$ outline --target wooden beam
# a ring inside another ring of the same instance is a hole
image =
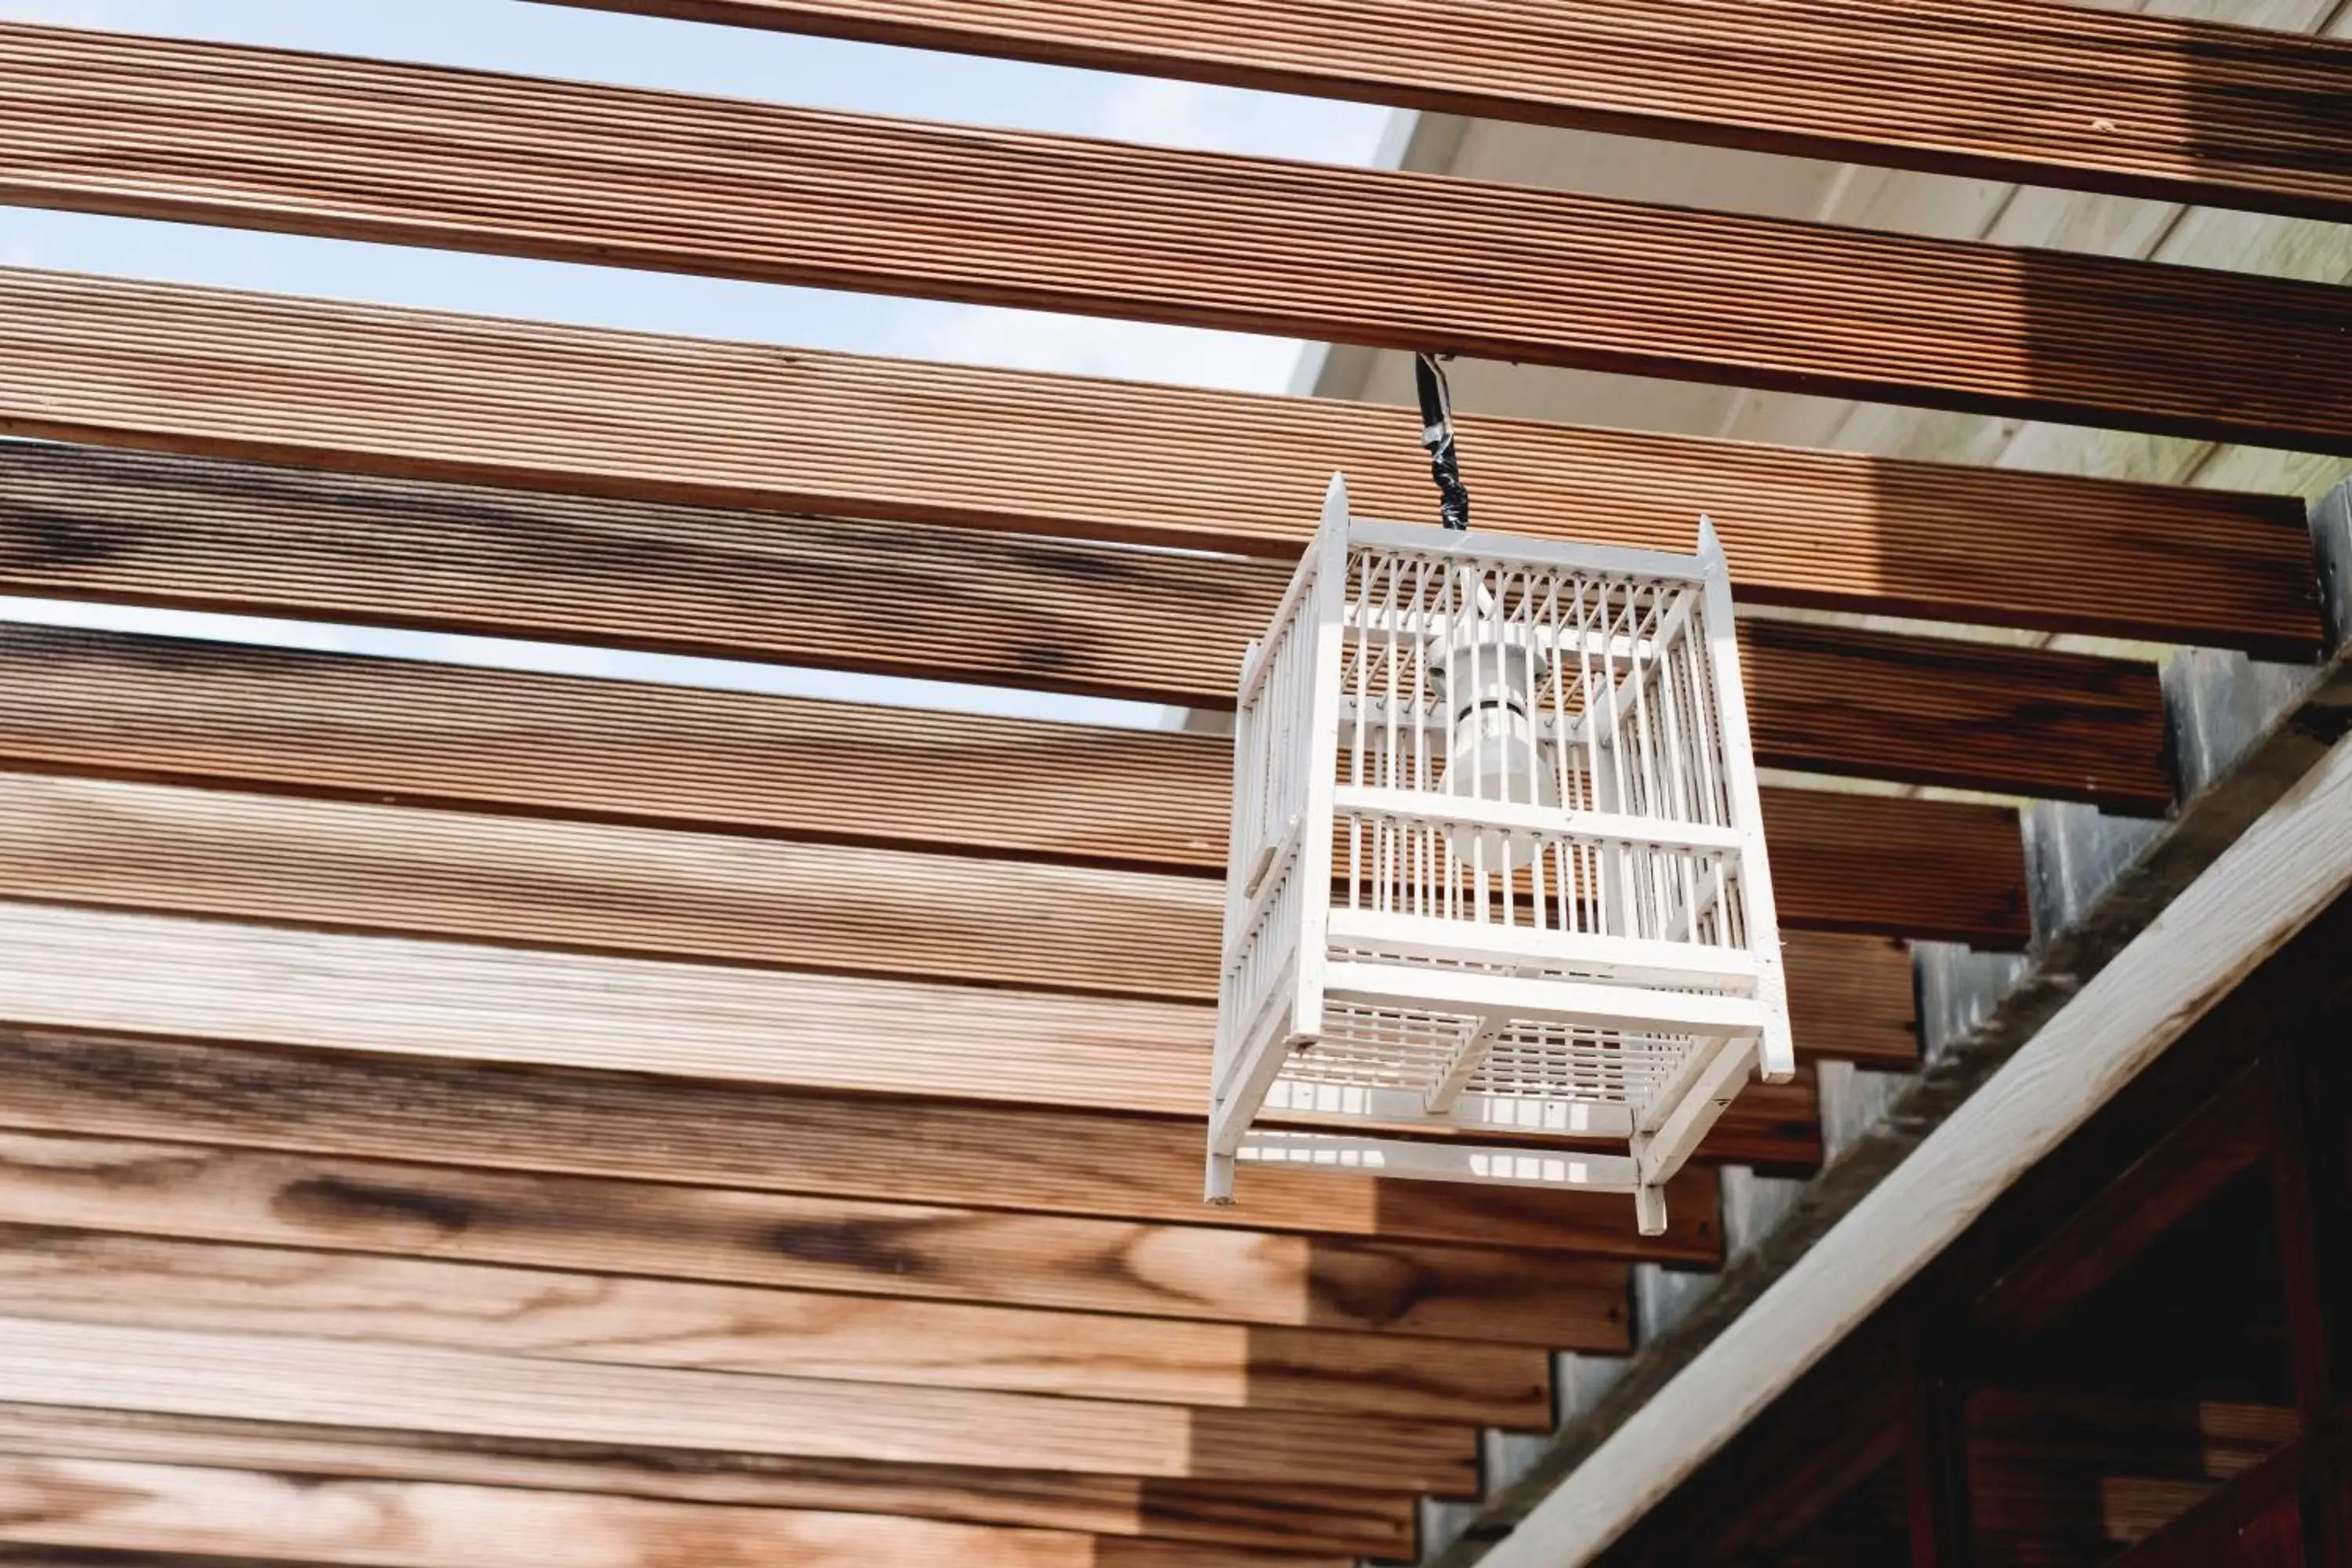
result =
[[[1220,738],[863,706],[726,691],[18,626],[0,628],[0,767],[793,837],[1205,873],[1223,871],[1231,788],[1231,742]],[[1778,788],[1763,797],[1781,921],[1790,926],[2021,945],[2027,935],[2022,854],[2012,812],[1984,805]]]
[[[903,1515],[975,1523],[1390,1558],[1410,1554],[1413,1535],[1412,1499],[1368,1492],[902,1465],[486,1438],[457,1439],[429,1433],[0,1405],[0,1452],[36,1458],[124,1461],[259,1470],[289,1476],[450,1483],[756,1507]]]
[[[1457,1247],[779,1194],[748,1190],[109,1138],[0,1131],[0,1222],[256,1245],[885,1298],[1132,1316],[1244,1327],[1276,1360],[1293,1331],[1349,1331],[1616,1352],[1628,1347],[1626,1267],[1622,1261],[1554,1251]],[[1469,1371],[1428,1373],[1436,1387]],[[1168,1327],[1173,1343],[1191,1331],[1181,1322]],[[419,1154],[463,1153],[425,1143]]]
[[[1465,1495],[1476,1488],[1475,1434],[1470,1428],[1318,1413],[1196,1409],[1118,1402],[567,1362],[341,1340],[205,1332],[0,1317],[0,1400],[16,1403],[523,1438],[1186,1479],[1334,1485],[1367,1489]]]
[[[1415,110],[2343,221],[2352,220],[2352,175],[2319,154],[2341,131],[2330,110],[2352,76],[2352,47],[2299,35],[2161,16],[2053,14],[2043,5],[1936,3],[1864,12],[1818,0],[1772,9],[1636,0],[1528,11],[1498,0],[1449,5],[1441,51],[1419,14],[1339,1],[1190,0],[1140,11],[1118,0],[1069,0],[982,11],[954,0],[563,0],[595,8],[1388,104]],[[2106,116],[2086,119],[2080,104],[2095,99]]]
[[[2336,344],[2352,330],[2352,302],[2321,283],[1652,206],[1603,197],[1394,172],[1297,163],[226,45],[16,25],[0,37],[0,197],[27,205],[1120,318],[2103,426],[2196,438],[2352,454],[2352,394]]]
[[[1046,1394],[1203,1408],[1318,1412],[1535,1430],[1552,1424],[1548,1357],[1534,1348],[928,1302],[268,1247],[198,1243],[26,1226],[0,1226],[0,1313],[84,1323],[366,1341],[631,1366],[674,1367],[873,1384]]]
[[[900,525],[806,521],[785,527],[753,513],[550,496],[39,444],[0,447],[0,591],[509,637],[1024,687],[1229,710],[1244,645],[1269,622],[1290,573],[1285,565]],[[1773,621],[1741,623],[1742,648],[1758,752],[1767,765],[2071,799],[2133,811],[2161,810],[2169,802],[2161,695],[2149,664]],[[903,595],[921,583],[928,636],[911,639],[873,608]]]
[[[1622,1198],[1264,1169],[1244,1173],[1239,1208],[1210,1212],[1200,1204],[1201,1136],[1197,1124],[1162,1119],[821,1094],[759,1086],[374,1058],[346,1052],[298,1053],[41,1029],[0,1028],[0,1116],[19,1131],[83,1133],[871,1200],[1196,1225],[1207,1216],[1277,1233],[1580,1252],[1590,1258],[1713,1262],[1721,1255],[1713,1172],[1692,1165],[1670,1190],[1670,1233],[1641,1238]],[[851,1226],[863,1247],[908,1246],[899,1230]],[[784,1233],[833,1258],[843,1247],[829,1229]]]
[[[957,858],[898,851],[239,794],[85,779],[0,773],[0,897],[605,952],[1212,1003],[1223,898],[1214,883],[1197,879]],[[1883,938],[1793,931],[1783,942],[1799,1049],[1807,1056],[1902,1065],[1916,1058],[1910,960],[1904,944]],[[910,1005],[927,994],[871,988],[875,1001]]]
[[[607,1568],[668,1556],[674,1561],[789,1563],[800,1568],[1343,1568],[1343,1560],[1095,1539],[1080,1535],[851,1514],[712,1506],[427,1483],[301,1479],[230,1469],[9,1457],[0,1459],[0,1540],[37,1544],[276,1560],[312,1559],[364,1568]]]
[[[1336,467],[1369,516],[1428,517],[1430,492],[1411,414],[1361,405],[1213,393],[382,309],[66,275],[0,270],[0,433],[632,499],[810,514],[1182,546],[1295,561]],[[1686,551],[1701,510],[1717,521],[1744,599],[2237,647],[2307,657],[2323,638],[2301,500],[1506,421],[1465,419],[1462,439],[1476,458],[1482,526]],[[68,525],[36,552],[83,552],[89,536]],[[927,567],[898,593],[955,598]],[[604,557],[627,562],[668,547],[658,538]]]

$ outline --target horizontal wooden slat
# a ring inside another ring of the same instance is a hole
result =
[[[778,966],[1213,1001],[1223,893],[1203,880],[560,822],[80,779],[0,773],[0,897]],[[1809,1056],[1900,1064],[1916,1056],[1908,950],[1887,939],[1798,931],[1783,941],[1799,1050]],[[919,1005],[927,992],[834,989],[899,1009]]]
[[[1412,1502],[1402,1496],[1339,1490],[929,1467],[480,1438],[455,1439],[435,1434],[0,1405],[0,1452],[29,1457],[226,1467],[302,1477],[436,1481],[759,1507],[906,1515],[971,1522],[1392,1558],[1411,1552]]]
[[[1257,1168],[1242,1173],[1239,1208],[1211,1212],[1201,1204],[1202,1140],[1196,1125],[1168,1119],[832,1096],[743,1085],[375,1058],[347,1052],[295,1053],[40,1029],[0,1028],[0,1115],[19,1130],[89,1133],[880,1200],[1195,1225],[1206,1216],[1265,1231],[1570,1250],[1593,1257],[1713,1262],[1720,1254],[1713,1172],[1695,1164],[1671,1184],[1669,1234],[1641,1238],[1622,1198]],[[835,1257],[842,1244],[821,1233],[814,1245]]]
[[[0,590],[195,609],[289,616],[832,667],[1229,709],[1244,645],[1268,623],[1290,573],[1285,565],[896,525],[812,521],[782,526],[756,514],[572,498],[37,444],[0,447]],[[1745,623],[1743,647],[1757,745],[1770,765],[2158,809],[2169,802],[2160,690],[2147,664],[1790,625]],[[874,610],[920,582],[926,634],[916,638]]]
[[[1391,104],[1411,109],[2341,220],[2352,218],[2352,171],[2326,155],[2342,133],[2335,110],[2352,79],[2352,48],[2301,36],[2150,15],[2111,16],[2018,0],[1942,0],[1867,9],[1824,0],[1760,8],[1718,0],[1619,0],[1530,9],[1504,0],[1454,0],[1438,23],[1418,9],[1333,0],[1183,0],[1139,7],[1120,0],[1074,0],[979,8],[959,0],[563,0],[575,5]]]
[[[0,1313],[75,1322],[390,1342],[585,1362],[1253,1410],[1299,1410],[1535,1429],[1550,1425],[1549,1361],[1538,1349],[878,1299],[222,1244],[0,1226]]]
[[[1610,1352],[1628,1346],[1625,1264],[1550,1251],[1455,1247],[774,1194],[761,1192],[115,1139],[0,1131],[0,1221],[175,1237],[888,1298],[1179,1320],[1244,1327],[1276,1360],[1292,1330],[1370,1331]],[[1433,1365],[1426,1374],[1440,1387],[1452,1373]],[[419,1153],[463,1152],[427,1144]]]
[[[1045,310],[1834,395],[2352,454],[2351,300],[2319,283],[1661,207],[1552,190],[1190,152],[224,45],[20,26],[0,30],[0,197],[29,205]]]
[[[368,1342],[0,1318],[0,1401],[247,1419],[396,1427],[487,1436],[1105,1474],[1353,1486],[1459,1495],[1476,1484],[1473,1434],[1469,1428],[1316,1413],[1193,1409],[1118,1402],[566,1362]]]
[[[313,1560],[361,1568],[618,1568],[648,1562],[788,1563],[798,1568],[1343,1568],[1343,1559],[1289,1556],[852,1514],[709,1506],[432,1483],[296,1479],[264,1473],[120,1462],[0,1457],[0,1541],[233,1557],[242,1562]]]
[[[573,493],[1205,548],[1292,560],[1313,528],[1325,479],[1342,468],[1363,513],[1412,519],[1433,515],[1412,415],[1354,404],[1215,393],[383,309],[23,270],[0,270],[0,432],[415,477],[501,483]],[[1686,551],[1702,510],[1718,522],[1745,598],[2309,655],[2322,640],[2309,543],[2300,500],[1507,421],[1464,420],[1482,526]],[[938,597],[936,564],[916,558],[898,600]],[[88,537],[68,526],[35,550],[86,553]],[[673,548],[658,537],[607,556],[623,566]],[[719,528],[721,554],[744,548],[740,528]]]
[[[1215,737],[1110,729],[11,625],[0,630],[0,766],[547,814],[578,818],[1212,872],[1223,869],[1231,791],[1231,742]],[[2020,945],[2028,932],[2014,814],[1969,805],[1782,789],[1765,792],[1765,819],[1782,921],[1788,925]]]

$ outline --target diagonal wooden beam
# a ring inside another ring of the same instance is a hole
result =
[[[1208,736],[1118,730],[110,634],[16,626],[0,628],[0,767],[746,834],[1207,874],[1222,870],[1231,786],[1230,742]],[[2014,813],[1987,805],[1778,788],[1763,797],[1782,919],[1789,926],[2021,945],[2028,931]]]
[[[834,520],[781,524],[755,514],[565,498],[36,444],[0,446],[0,591],[565,641],[1230,709],[1244,647],[1270,620],[1290,574],[1284,564]],[[2149,664],[1777,622],[1742,622],[1742,649],[1759,754],[1768,765],[2070,799],[2135,812],[2169,805],[2162,701]],[[917,584],[925,605],[924,637],[875,613]]]
[[[1311,531],[1327,476],[1342,468],[1365,513],[1411,519],[1433,515],[1412,415],[1354,404],[1213,393],[347,305],[0,268],[0,432],[627,499],[1202,548],[1292,562]],[[1482,524],[1525,533],[1688,550],[1700,511],[1717,519],[1745,599],[2307,654],[2321,646],[2321,623],[2308,534],[2300,500],[1507,421],[1465,419]],[[919,560],[891,605],[936,593],[937,565]],[[28,542],[32,553],[85,549],[89,535],[69,525]],[[606,561],[677,548],[656,534],[649,546],[622,541]]]
[[[2352,172],[2324,155],[2342,134],[2334,109],[2352,79],[2352,47],[2292,34],[2149,15],[2117,16],[2016,0],[1951,0],[1864,9],[1823,0],[1788,0],[1766,8],[1706,0],[1620,0],[1531,9],[1502,0],[1459,0],[1442,8],[1339,0],[1179,0],[1141,8],[1118,0],[1053,0],[1014,7],[942,0],[561,0],[586,7],[1374,102],[1424,110],[2345,221],[2352,216]]]
[[[1131,319],[2111,426],[2201,438],[2352,454],[2352,297],[2319,283],[1706,213],[1469,181],[1252,159],[214,44],[20,26],[0,30],[0,198],[30,205]]]

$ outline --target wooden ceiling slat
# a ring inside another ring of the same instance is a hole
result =
[[[52,446],[0,447],[0,591],[586,643],[595,646],[783,662],[1228,709],[1244,644],[1268,623],[1289,574],[1287,566],[898,525],[777,521],[751,513],[558,497]],[[2160,689],[2147,664],[1781,623],[1741,623],[1759,755],[1769,765],[2085,801],[2113,808],[2161,811],[2169,802]],[[920,583],[924,636],[873,611]]]
[[[1119,1475],[1347,1486],[1460,1496],[1475,1490],[1475,1431],[1466,1427],[1302,1412],[1199,1409],[1096,1400],[565,1362],[344,1340],[182,1331],[0,1317],[0,1401],[34,1404],[547,1439]]]
[[[1230,742],[1214,737],[1102,728],[13,625],[0,631],[0,766],[671,826],[1212,873],[1222,869],[1231,785]],[[2021,945],[2028,932],[2015,815],[2000,807],[1780,788],[1763,796],[1781,920],[1789,926]]]
[[[463,1264],[425,1258],[392,1258],[0,1226],[0,1313],[86,1323],[364,1341],[623,1365],[688,1368],[872,1384],[1045,1394],[1181,1406],[1339,1414],[1537,1430],[1550,1426],[1549,1359],[1542,1349],[912,1301]]]
[[[0,1020],[25,1026],[207,1037],[247,1043],[708,1080],[1183,1118],[1199,1137],[1214,1020],[1211,1006],[883,982],[317,931],[0,902]],[[1799,1170],[1818,1163],[1821,1145],[1813,1082],[1806,1075],[1783,1085],[1750,1084],[1712,1130],[1697,1157]]]
[[[0,1457],[0,1541],[291,1563],[307,1558],[360,1568],[600,1568],[644,1561],[787,1563],[801,1568],[1346,1568],[1345,1560],[1106,1539],[1033,1530],[991,1528],[872,1515],[683,1504],[646,1500],[429,1483],[291,1478],[260,1472],[109,1461]]]
[[[1139,8],[1123,0],[1066,0],[976,8],[961,0],[563,0],[581,6],[1390,104],[1411,109],[2345,221],[2352,219],[2352,173],[2322,154],[2342,133],[2335,109],[2352,77],[2352,47],[2299,35],[2147,15],[2085,16],[2021,0],[1947,0],[1863,10],[1830,0],[1756,7],[1701,0],[1622,0],[1531,8],[1505,0],[1455,0],[1437,23],[1418,9],[1344,0],[1183,0]]]
[[[759,839],[71,778],[0,773],[0,898],[625,953],[1213,1003],[1223,893],[1206,879]],[[1887,938],[1792,931],[1783,942],[1798,1046],[1804,1055],[1899,1066],[1915,1061],[1917,1048],[1908,949]]]
[[[1431,517],[1431,491],[1409,412],[1344,403],[1217,393],[385,309],[0,268],[0,432],[581,494],[1194,547],[1293,560],[1312,530],[1326,477],[1343,468],[1366,515]],[[2307,657],[2322,640],[2310,545],[2300,500],[1519,422],[1465,419],[1482,523],[1537,534],[1688,550],[1701,510],[1718,521],[1742,595],[1759,601],[2199,643]],[[916,557],[891,616],[926,616],[940,572]],[[607,571],[677,558],[674,536],[662,533],[605,552]],[[71,523],[27,548],[36,560],[87,553],[89,534]],[[564,546],[552,567],[573,572],[577,552]]]
[[[1398,1334],[1612,1353],[1628,1346],[1626,1263],[1618,1259],[1537,1252],[846,1200],[578,1176],[68,1135],[0,1131],[0,1222],[344,1253],[430,1257],[468,1263],[883,1298],[1234,1325],[1276,1346],[1297,1331]],[[1669,1246],[1668,1256],[1688,1256],[1688,1237]],[[1432,1365],[1433,1387],[1449,1374]]]
[[[224,45],[19,26],[0,30],[0,198],[42,205],[1149,321],[1930,406],[2352,454],[2352,363],[2336,345],[2352,332],[2352,299],[2329,285],[2095,256],[2015,249],[1391,172],[1273,161]]]
[[[1201,1202],[1201,1138],[1197,1125],[1171,1119],[826,1095],[757,1085],[551,1071],[327,1052],[268,1051],[180,1040],[13,1027],[0,1029],[0,1071],[10,1089],[0,1112],[18,1131],[82,1133],[874,1200],[1198,1226],[1205,1215],[1265,1231],[1574,1251],[1591,1258],[1713,1263],[1721,1255],[1714,1172],[1694,1164],[1670,1184],[1670,1231],[1661,1237],[1639,1237],[1622,1198],[1265,1169],[1243,1173],[1240,1208],[1213,1215]]]
[[[930,1467],[482,1438],[456,1439],[427,1433],[0,1405],[0,1454],[230,1468],[290,1476],[453,1483],[759,1507],[898,1514],[982,1524],[1025,1526],[1112,1537],[1141,1537],[1388,1558],[1411,1554],[1413,1501],[1402,1496],[1340,1490]]]

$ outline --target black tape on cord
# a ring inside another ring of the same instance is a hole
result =
[[[1441,495],[1440,515],[1443,525],[1453,531],[1468,530],[1471,507],[1469,492],[1461,477],[1452,420],[1450,391],[1444,374],[1433,355],[1424,353],[1416,355],[1416,384],[1423,423],[1422,443],[1430,455],[1433,477]]]

